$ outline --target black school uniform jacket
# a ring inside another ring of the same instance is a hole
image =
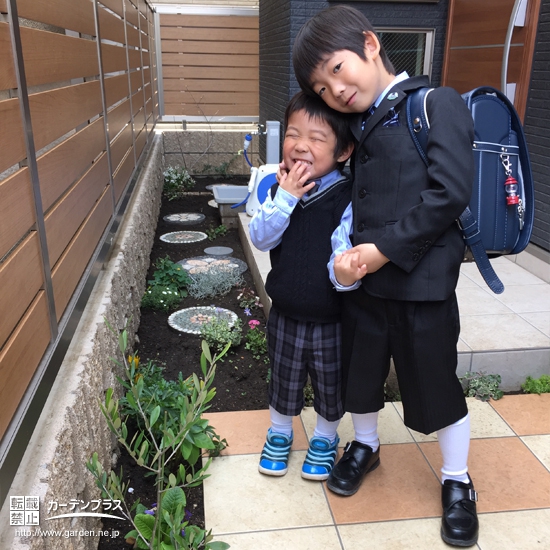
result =
[[[432,301],[447,299],[455,290],[465,249],[460,229],[455,221],[468,205],[471,196],[474,171],[472,144],[474,135],[472,117],[462,98],[455,90],[445,87],[435,88],[427,97],[427,111],[430,123],[429,139],[427,147],[428,167],[422,161],[410,135],[406,120],[406,95],[419,87],[429,86],[428,77],[413,77],[395,85],[361,130],[362,115],[352,121],[352,130],[358,142],[352,160],[352,170],[354,174],[353,198],[353,244],[372,243],[391,261],[375,273],[367,274],[362,280],[362,288],[369,294],[381,298],[412,301]],[[391,109],[398,113],[398,125],[383,126],[393,113]]]

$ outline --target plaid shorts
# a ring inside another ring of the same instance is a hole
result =
[[[309,374],[314,392],[314,410],[329,422],[339,420],[344,414],[341,397],[341,323],[322,323],[299,321],[285,316],[277,312],[272,308],[268,319],[267,328],[268,350],[271,368],[271,378],[268,390],[269,404],[281,414],[292,416],[299,415],[304,405],[303,389],[306,385]]]

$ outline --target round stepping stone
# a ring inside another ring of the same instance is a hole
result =
[[[208,200],[208,205],[214,208],[218,208],[218,203],[213,199],[209,201]]]
[[[244,273],[247,269],[247,264],[243,261],[239,259],[230,257],[202,256],[186,259],[176,262],[179,264],[187,271],[191,274],[207,273],[216,270],[222,271],[237,270],[241,273]]]
[[[205,215],[201,213],[176,213],[174,214],[170,214],[163,217],[164,221],[181,225],[192,225],[197,224],[201,222],[205,219]]]
[[[207,239],[207,235],[205,233],[196,231],[178,231],[161,235],[160,239],[164,242],[175,244],[182,244],[198,242]]]
[[[168,324],[177,331],[194,334],[200,334],[202,325],[210,321],[215,318],[228,321],[229,326],[232,327],[238,317],[234,312],[223,308],[218,308],[214,306],[197,306],[179,310],[170,315],[168,319]]]
[[[213,247],[209,247],[204,249],[204,253],[208,255],[219,256],[225,256],[230,255],[233,253],[233,249],[229,247],[219,246],[215,246]]]

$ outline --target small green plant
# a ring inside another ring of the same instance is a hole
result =
[[[463,386],[466,397],[475,397],[483,401],[489,401],[491,398],[495,400],[501,399],[503,397],[503,393],[499,388],[501,381],[501,376],[497,374],[487,374],[480,372],[469,372],[459,378],[459,379]]]
[[[210,348],[220,351],[228,345],[231,347],[236,347],[241,343],[242,337],[242,322],[238,319],[231,325],[226,319],[222,319],[215,316],[209,321],[205,323],[201,326],[201,336],[206,342]]]
[[[173,287],[167,286],[152,286],[147,289],[142,298],[141,307],[167,312],[173,309],[179,305],[182,297],[179,291]]]
[[[314,400],[314,391],[312,386],[310,382],[308,382],[304,388],[303,390],[304,400],[304,406],[309,407],[309,406],[313,406]]]
[[[543,374],[539,379],[535,379],[530,376],[527,377],[525,382],[521,386],[521,387],[525,393],[533,393],[535,394],[550,393],[550,375]]]
[[[245,314],[251,315],[251,310],[263,307],[260,301],[260,298],[255,294],[254,290],[248,287],[244,287],[238,290],[237,300],[239,301],[239,306],[245,310]]]
[[[211,226],[204,231],[207,235],[209,240],[211,241],[215,240],[218,236],[222,236],[226,234],[227,233],[227,229],[225,225],[221,224],[217,227]]]
[[[263,358],[266,363],[270,362],[267,356],[267,343],[266,334],[259,328],[260,322],[256,320],[250,320],[248,323],[249,329],[246,335],[245,349],[251,351],[253,357],[258,360]]]
[[[238,154],[234,154],[229,161],[222,162],[218,165],[204,164],[201,170],[200,169],[201,173],[208,173],[227,178],[231,177],[229,170],[234,161],[241,156]]]
[[[169,167],[163,172],[164,180],[163,192],[169,201],[175,200],[183,197],[185,192],[188,191],[194,187],[196,182],[184,167]]]
[[[186,289],[191,281],[190,277],[186,270],[179,264],[174,262],[167,256],[164,258],[158,258],[155,263],[155,270],[153,273],[152,279],[148,281],[148,284],[152,286],[166,286],[175,287],[180,293],[182,297],[187,296]]]
[[[198,299],[211,298],[228,294],[232,288],[242,284],[243,280],[238,270],[233,268],[225,270],[221,269],[217,270],[210,270],[206,272],[193,274],[191,277],[191,282],[188,287],[189,294],[193,297]]]

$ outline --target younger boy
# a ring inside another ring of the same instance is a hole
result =
[[[327,107],[323,101],[300,92],[292,98],[286,109],[283,159],[289,171],[272,189],[266,200],[249,224],[251,240],[259,250],[270,251],[271,269],[266,281],[266,290],[272,301],[267,330],[271,377],[268,390],[271,422],[259,464],[259,472],[279,477],[287,472],[289,455],[293,439],[292,420],[304,407],[303,390],[309,374],[314,391],[314,408],[317,414],[317,422],[302,469],[302,477],[313,480],[323,480],[327,478],[335,462],[338,442],[337,427],[343,414],[341,398],[341,343],[340,298],[329,279],[326,266],[331,254],[331,237],[351,199],[351,182],[340,170],[353,151],[353,142],[348,123],[343,116]]]
[[[406,72],[397,76],[370,22],[356,8],[338,6],[322,11],[305,24],[297,35],[292,56],[299,85],[308,93],[319,96],[333,109],[353,115],[350,125],[357,143],[351,163],[354,180],[352,207],[343,215],[342,224],[333,236],[334,262],[333,282],[343,293],[343,395],[345,410],[352,413],[356,440],[349,445],[328,479],[327,488],[346,496],[357,491],[365,475],[380,464],[377,428],[378,411],[384,407],[384,383],[393,357],[403,403],[405,425],[424,434],[437,432],[442,457],[442,539],[456,546],[473,546],[478,539],[477,496],[468,473],[469,417],[463,390],[456,375],[459,316],[455,290],[465,246],[456,220],[469,202],[474,171],[472,151],[473,129],[472,117],[458,93],[450,88],[436,88],[426,96],[430,128],[427,150],[428,168],[422,161],[409,132],[406,119],[406,96],[420,87],[430,86],[427,77],[408,78]]]

